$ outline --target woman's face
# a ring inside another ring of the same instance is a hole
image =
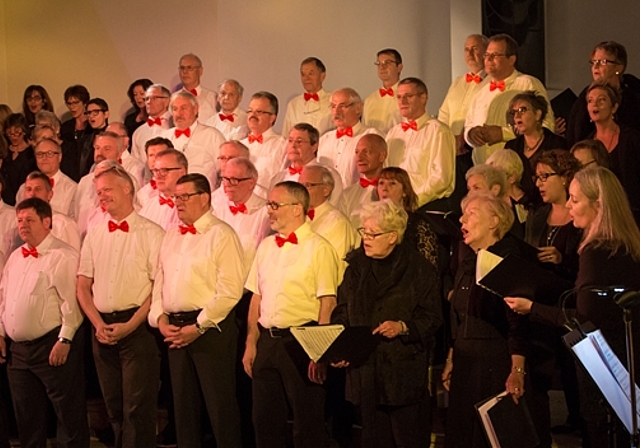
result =
[[[616,72],[621,73],[623,68],[621,64],[616,64],[616,58],[610,53],[602,49],[596,49],[593,54],[591,60],[591,70],[594,81],[608,81],[618,76]],[[608,61],[602,65],[602,61]]]
[[[403,204],[403,199],[405,196],[402,185],[400,182],[395,179],[385,178],[380,178],[378,181],[377,190],[380,200],[389,198],[398,204]]]
[[[542,198],[545,203],[555,203],[564,204],[566,201],[566,180],[555,172],[549,165],[538,163],[536,169],[536,177],[535,182]]]
[[[133,90],[133,95],[135,104],[139,109],[144,110],[145,110],[145,91],[143,87],[139,85],[136,85]]]
[[[362,239],[362,245],[366,255],[371,258],[380,259],[387,257],[391,252],[395,246],[397,241],[397,236],[396,232],[383,232],[375,219],[369,218],[363,223],[363,227],[360,232]]]
[[[511,108],[510,112],[513,116],[514,123],[514,127],[518,134],[526,134],[537,129],[541,116],[541,111],[535,111],[529,102],[520,100],[522,101],[516,101]]]
[[[613,119],[613,114],[617,111],[618,105],[614,105],[606,90],[599,88],[593,88],[587,95],[587,107],[590,118],[595,123],[604,123]]]
[[[587,229],[593,222],[597,216],[598,211],[597,204],[590,201],[582,191],[578,182],[574,179],[571,183],[569,189],[569,198],[566,204],[575,227],[581,229]]]
[[[498,224],[498,218],[490,211],[485,203],[477,200],[473,200],[466,205],[460,220],[462,227],[461,227],[464,243],[476,251],[487,248],[495,241],[496,235],[496,228]]]
[[[25,136],[24,132],[22,128],[18,126],[12,126],[6,129],[6,135],[12,145],[17,145],[24,141],[24,136]]]
[[[85,110],[84,105],[77,97],[70,96],[65,103],[73,118],[77,118],[82,116]]]
[[[27,105],[30,111],[35,114],[42,110],[45,104],[45,100],[42,96],[38,90],[32,90],[28,95],[26,99]]]

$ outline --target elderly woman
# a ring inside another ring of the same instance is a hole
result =
[[[336,366],[347,367],[346,398],[359,407],[362,421],[362,447],[424,447],[430,445],[430,399],[428,389],[429,356],[434,334],[442,322],[437,274],[434,267],[411,245],[403,241],[408,216],[402,207],[388,199],[366,205],[361,213],[363,228],[359,229],[363,241],[362,246],[350,254],[343,282],[338,290],[338,305],[332,316],[332,322],[350,326],[370,326],[374,334],[380,335],[381,341],[368,361],[363,366],[349,366],[343,362]]]
[[[479,402],[506,390],[516,400],[524,395],[525,355],[525,318],[510,310],[501,298],[475,284],[475,275],[477,251],[484,249],[502,257],[517,252],[518,243],[507,233],[515,219],[510,207],[504,200],[487,193],[473,193],[462,201],[463,214],[461,218],[463,239],[459,253],[459,261],[451,301],[451,316],[453,347],[450,351],[442,378],[445,387],[449,389],[450,395],[445,442],[445,446],[452,448],[488,447],[485,436],[474,406]]]
[[[145,100],[146,90],[154,83],[148,79],[138,79],[131,84],[128,89],[127,94],[132,106],[132,108],[126,116],[124,122],[130,139],[132,138],[134,131],[146,122],[148,116],[145,105]]]
[[[30,85],[25,90],[23,98],[23,113],[26,119],[29,129],[35,125],[35,115],[42,110],[46,110],[53,113],[53,107],[52,102],[45,88],[39,85]]]
[[[507,181],[507,188],[506,193],[509,199],[517,221],[521,223],[525,223],[528,215],[528,210],[536,206],[540,201],[538,193],[525,192],[522,186],[522,177],[524,173],[524,164],[522,160],[515,151],[508,149],[502,149],[496,151],[487,159],[486,164],[491,166],[500,170],[506,175]]]
[[[610,168],[609,154],[603,143],[598,140],[594,140],[586,139],[588,140],[583,140],[573,145],[570,151],[573,156],[578,160],[583,168],[585,168],[593,164],[597,166],[602,166],[606,168]]]
[[[522,298],[505,298],[506,303],[517,312],[538,317],[558,326],[565,324],[565,313],[570,318],[575,317],[581,324],[590,321],[601,331],[620,360],[626,364],[625,338],[622,308],[615,304],[612,298],[599,295],[591,290],[612,285],[623,285],[632,290],[640,290],[640,232],[634,222],[626,196],[619,181],[611,171],[602,167],[592,167],[577,172],[570,185],[567,204],[574,226],[583,230],[583,237],[579,247],[579,269],[575,285],[576,295],[576,309],[563,309]],[[606,420],[608,411],[603,407],[601,395],[582,371],[578,370],[582,416],[586,420],[587,428],[585,446],[598,447],[608,446]],[[621,437],[622,446],[628,446],[628,434]],[[634,323],[636,327],[640,321],[635,311]],[[639,336],[638,328],[634,328],[635,337]]]

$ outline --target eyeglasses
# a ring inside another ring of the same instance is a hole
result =
[[[228,161],[237,157],[232,156],[218,156],[217,159],[218,160],[227,162]]]
[[[299,138],[294,140],[292,139],[288,139],[288,144],[291,144],[300,145],[304,143],[310,143],[310,140],[304,140]]]
[[[260,116],[265,115],[273,115],[273,113],[269,111],[258,110],[254,110],[250,109],[248,111],[247,109],[247,114],[252,114]]]
[[[512,116],[520,115],[525,113],[528,111],[532,110],[531,108],[524,106],[522,106],[515,109],[513,109],[509,111],[508,112],[509,115]]]
[[[559,176],[559,174],[557,173],[542,173],[542,174],[535,176],[533,176],[533,179],[534,183],[539,180],[540,181],[543,183],[547,182],[548,178],[554,176]]]
[[[163,177],[167,176],[170,171],[178,170],[182,168],[179,167],[173,167],[169,168],[162,168],[152,169],[150,170],[154,176],[155,177]]]
[[[200,68],[199,66],[179,66],[178,69],[179,71],[184,72],[189,72],[194,71]]]
[[[374,233],[368,232],[363,228],[358,228],[357,230],[363,240],[367,240],[371,241],[374,240],[380,236],[385,234],[392,233],[393,231]]]
[[[321,186],[325,184],[322,182],[306,182],[302,183],[303,187],[304,185],[307,189],[311,187]]]
[[[615,65],[613,64],[619,65],[619,62],[611,60],[605,59],[595,59],[589,61],[589,65],[594,66],[603,66],[610,65],[608,64]]]
[[[156,101],[160,99],[166,99],[169,97],[163,96],[147,96],[149,97],[144,97],[144,100],[145,102]]]
[[[199,192],[180,194],[182,195],[174,195],[170,197],[175,201],[185,202],[187,201],[193,196],[204,194],[204,192],[200,191]]]
[[[251,179],[250,177],[248,178],[244,178],[226,177],[222,176],[221,178],[222,182],[226,183],[232,186],[237,186],[241,182]]]
[[[21,129],[19,128],[10,128],[5,131],[6,135],[14,135],[16,136],[25,134],[23,133],[25,132]]]
[[[385,68],[390,65],[393,64],[398,64],[398,62],[393,60],[386,60],[384,61],[378,61],[374,62],[374,65],[380,67]]]
[[[582,164],[582,168],[586,168],[588,166],[592,164],[597,163],[595,159],[591,160],[587,162]]]
[[[349,108],[354,105],[354,103],[344,104],[346,103],[342,103],[338,104],[330,104],[330,109],[333,110],[341,110]]]
[[[42,99],[42,97],[38,95],[36,96],[32,96],[27,98],[26,101],[28,102],[32,102],[41,101]]]
[[[270,210],[274,211],[278,210],[280,208],[286,206],[297,205],[300,203],[280,203],[273,201],[269,201],[265,204]]]
[[[504,53],[495,52],[491,53],[485,53],[483,58],[491,60],[495,58],[500,57],[506,56],[506,54]]]
[[[101,109],[95,109],[93,110],[88,110],[84,112],[84,115],[87,116],[95,117],[96,116],[100,113],[104,113],[105,111]]]
[[[62,153],[55,151],[48,151],[46,152],[37,152],[35,153],[35,157],[39,159],[48,158],[52,158]]]

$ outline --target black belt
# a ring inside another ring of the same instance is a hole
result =
[[[99,313],[103,320],[106,324],[119,323],[124,323],[129,321],[135,314],[138,311],[139,307],[135,307],[128,309],[119,311],[115,311],[107,313]]]
[[[260,324],[258,324],[261,334],[268,334],[272,338],[276,339],[286,337],[291,335],[290,328],[279,328],[275,327],[267,328],[264,327]],[[317,322],[313,321],[300,326],[317,325]]]
[[[186,312],[168,313],[169,324],[181,327],[194,324],[197,322],[197,316],[201,313],[202,309]]]

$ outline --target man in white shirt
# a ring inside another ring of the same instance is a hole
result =
[[[343,187],[346,188],[359,180],[355,162],[355,148],[360,138],[364,135],[372,133],[380,133],[377,129],[365,125],[360,122],[363,104],[361,98],[355,90],[350,88],[341,88],[332,93],[330,106],[336,130],[325,133],[320,140],[318,152],[318,161],[325,166],[329,166],[337,170],[343,182]]]
[[[317,129],[321,135],[334,128],[329,107],[330,101],[330,94],[323,89],[323,85],[326,75],[326,68],[322,61],[314,57],[308,57],[302,61],[300,69],[301,81],[305,92],[294,98],[288,103],[284,120],[282,127],[282,135],[286,136],[294,125],[298,123],[308,123]]]
[[[234,158],[243,157],[249,159],[250,155],[249,149],[244,144],[237,140],[229,140],[220,145],[219,154],[217,160],[219,169],[217,179],[215,186],[216,192],[221,185],[221,174],[224,170],[227,162]]]
[[[60,163],[62,159],[62,150],[60,145],[55,141],[51,139],[42,139],[35,145],[34,152],[37,166],[39,171],[45,174],[48,178],[55,195],[50,204],[53,210],[73,218],[75,194],[77,190],[77,183],[60,171]],[[24,196],[24,184],[19,188],[16,198],[16,203],[20,202],[26,197]]]
[[[224,136],[226,140],[240,140],[245,138],[249,131],[246,123],[247,119],[247,113],[239,107],[243,95],[244,89],[240,83],[233,79],[226,79],[220,83],[218,97],[219,112],[210,117],[207,121],[206,124],[219,130]]]
[[[350,221],[355,230],[363,226],[360,220],[360,212],[365,204],[379,200],[377,189],[377,183],[387,157],[387,145],[385,139],[376,134],[367,134],[360,139],[355,149],[357,168],[360,175],[360,180],[346,189],[343,193],[339,205],[339,209]]]
[[[52,236],[50,230],[52,211],[47,203],[35,197],[20,202],[16,208],[19,235],[26,243],[11,254],[4,269],[0,286],[0,363],[8,362],[8,375],[19,431],[20,445],[25,448],[46,446],[47,401],[53,406],[58,422],[57,442],[60,446],[77,447],[90,447],[84,388],[85,381],[82,360],[82,334],[78,330],[83,319],[75,294],[75,273],[79,254],[71,247]],[[8,356],[5,338],[9,338],[11,356]]]
[[[182,225],[169,231],[162,242],[152,305],[148,318],[150,325],[158,327],[169,347],[169,360],[174,398],[178,446],[199,447],[202,435],[201,418],[203,412],[207,412],[216,440],[217,447],[242,447],[239,414],[235,393],[237,331],[233,310],[242,295],[245,272],[242,257],[242,247],[232,228],[212,215],[210,210],[211,194],[209,181],[201,174],[189,174],[179,179],[175,194],[176,205]],[[201,408],[201,399],[206,403],[206,409]]]
[[[199,106],[198,111],[198,121],[203,124],[207,122],[216,112],[216,92],[210,90],[202,86],[200,82],[204,70],[201,59],[193,53],[189,53],[180,58],[178,70],[180,79],[182,84],[182,91],[189,92],[197,98],[197,102]]]
[[[150,179],[136,194],[136,198],[141,208],[150,200],[157,198],[158,194],[156,180],[152,177],[151,172],[154,168],[155,158],[158,153],[166,149],[173,149],[173,144],[170,140],[163,137],[155,137],[145,142],[146,167],[145,171],[149,171]]]
[[[126,126],[120,122],[113,122],[107,126],[106,131],[116,134],[120,139],[124,149],[120,156],[119,161],[129,174],[133,177],[136,184],[136,192],[145,184],[145,161],[141,161],[131,155],[127,149],[129,146],[130,140]]]
[[[145,149],[145,145],[148,140],[160,135],[163,131],[172,127],[171,114],[168,110],[171,94],[168,88],[161,84],[153,84],[145,91],[145,108],[148,115],[146,122],[136,129],[132,137],[131,155],[140,161],[146,163]]]
[[[245,286],[249,290],[253,292],[248,319],[248,332],[243,362],[246,373],[253,378],[253,413],[257,445],[267,447],[286,447],[288,408],[289,401],[293,412],[293,434],[295,446],[323,447],[328,445],[324,421],[324,390],[321,385],[327,374],[322,365],[312,363],[303,351],[299,356],[286,349],[295,344],[289,328],[314,323],[322,324],[329,323],[331,313],[336,305],[336,293],[338,282],[338,260],[334,249],[325,239],[313,232],[306,220],[306,213],[309,208],[309,196],[305,187],[298,183],[286,181],[276,185],[271,191],[267,205],[271,227],[277,234],[264,239],[259,247]]]
[[[507,113],[510,100],[517,94],[523,91],[532,90],[545,97],[549,105],[549,111],[544,120],[543,125],[553,131],[555,124],[555,119],[545,87],[538,79],[532,76],[523,74],[516,70],[515,66],[517,59],[517,42],[510,36],[506,34],[499,34],[491,37],[484,58],[485,69],[490,79],[474,96],[465,119],[464,130],[464,136],[467,143],[473,147],[472,155],[474,164],[482,164],[495,150],[503,148],[506,141],[513,139],[515,135],[507,122]]]
[[[249,148],[251,160],[257,168],[259,174],[257,194],[266,198],[272,177],[283,167],[286,143],[284,138],[274,132],[273,127],[277,118],[278,110],[278,100],[272,93],[262,91],[253,94],[249,105],[247,122],[250,132],[241,142]]]
[[[417,78],[405,78],[398,84],[397,102],[403,121],[391,129],[387,135],[386,139],[388,147],[388,165],[403,168],[409,175],[413,188],[418,196],[418,205],[422,206],[437,199],[449,197],[455,188],[455,160],[456,154],[455,139],[448,127],[429,115],[427,109],[428,92],[425,83]]]
[[[134,211],[133,200],[135,192],[132,179],[122,166],[112,161],[104,161],[96,167],[95,187],[101,204],[111,219],[90,229],[83,243],[78,270],[78,301],[94,329],[93,354],[106,406],[115,435],[115,446],[126,448],[153,447],[156,441],[157,401],[160,360],[155,338],[146,325],[159,250],[164,232],[158,225],[140,216]]]
[[[400,122],[401,118],[398,112],[395,96],[397,92],[397,87],[403,67],[401,54],[396,50],[389,48],[378,51],[376,63],[378,76],[382,83],[382,87],[370,94],[365,101],[363,115],[363,123],[368,127],[373,127],[377,129],[384,135],[394,126]]]
[[[174,195],[176,186],[179,179],[188,173],[188,161],[183,153],[174,149],[165,149],[157,154],[155,158],[154,169],[152,170],[156,183],[158,194],[156,199],[147,201],[140,211],[140,215],[154,222],[167,231],[180,224],[178,216],[172,196]]]

